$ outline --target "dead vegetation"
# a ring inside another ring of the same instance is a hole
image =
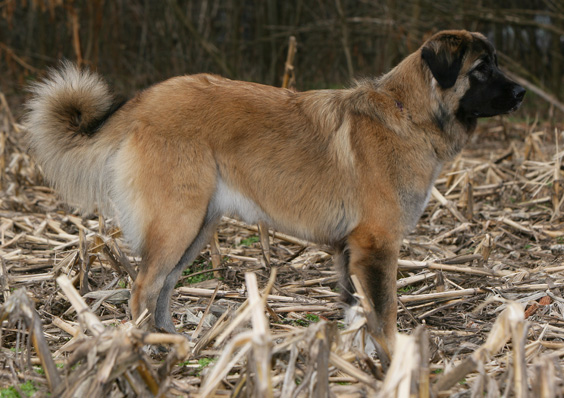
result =
[[[364,322],[344,325],[330,250],[270,231],[269,254],[262,253],[256,227],[225,218],[216,242],[188,268],[173,297],[173,313],[180,336],[142,332],[130,320],[127,302],[138,259],[130,253],[113,221],[79,216],[61,203],[44,182],[21,142],[22,131],[0,95],[0,164],[2,169],[0,207],[0,392],[10,388],[23,396],[23,384],[31,381],[36,394],[69,397],[125,396],[382,397],[500,397],[564,397],[563,371],[564,341],[564,268],[562,261],[564,246],[562,163],[564,138],[558,128],[539,127],[536,123],[498,121],[482,126],[463,155],[445,169],[417,230],[405,240],[397,283],[400,303],[398,343],[390,366],[364,353],[357,345],[364,334]]]

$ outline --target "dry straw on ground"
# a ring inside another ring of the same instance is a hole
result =
[[[400,337],[387,373],[380,362],[357,347],[365,333],[364,322],[344,326],[329,249],[270,231],[269,253],[262,254],[256,227],[225,218],[214,244],[187,271],[173,297],[173,312],[180,335],[141,332],[129,319],[127,302],[138,259],[129,252],[112,220],[80,216],[58,201],[21,145],[22,128],[12,116],[4,97],[0,97],[0,164],[1,168],[0,247],[0,389],[11,387],[22,394],[23,383],[30,380],[39,394],[68,397],[175,396],[294,397],[457,397],[564,397],[562,365],[564,353],[564,265],[564,228],[561,209],[564,198],[561,161],[563,155],[561,130],[524,123],[495,122],[482,126],[466,152],[444,171],[422,220],[403,245],[398,276]]]

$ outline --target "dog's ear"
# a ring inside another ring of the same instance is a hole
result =
[[[446,89],[454,86],[462,66],[463,58],[467,48],[467,43],[462,36],[453,34],[441,34],[432,38],[425,44],[421,50],[421,56],[429,68],[433,76],[442,88]]]

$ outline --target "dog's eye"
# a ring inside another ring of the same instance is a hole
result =
[[[490,64],[486,62],[483,62],[480,64],[472,70],[472,75],[478,79],[479,80],[486,80],[489,76],[491,73],[491,69]]]
[[[490,68],[489,64],[485,62],[482,62],[476,69],[476,70],[482,73],[486,73],[489,72]]]

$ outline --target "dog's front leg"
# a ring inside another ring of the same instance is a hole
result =
[[[400,236],[382,228],[375,228],[371,226],[358,226],[348,238],[348,269],[351,274],[356,276],[360,282],[373,311],[366,315],[369,330],[380,344],[384,344],[389,353],[393,348],[397,327],[396,323],[397,311],[396,283],[397,269],[397,262],[401,240]]]

